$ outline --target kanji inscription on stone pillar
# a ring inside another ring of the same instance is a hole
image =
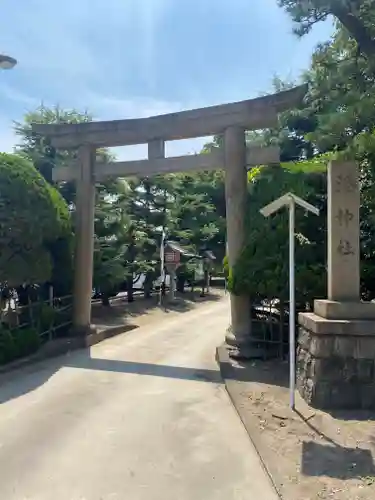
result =
[[[328,168],[328,299],[335,301],[358,301],[360,297],[360,267],[359,220],[360,198],[358,165],[354,162],[336,160],[331,162]]]

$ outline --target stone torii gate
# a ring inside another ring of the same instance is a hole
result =
[[[225,185],[228,257],[230,266],[234,265],[243,247],[245,232],[244,224],[247,192],[247,168],[257,165],[279,163],[279,150],[275,147],[260,148],[254,145],[246,148],[245,131],[269,128],[277,125],[279,113],[297,106],[302,100],[307,90],[304,86],[250,100],[140,119],[131,119],[73,124],[32,124],[33,132],[49,137],[54,148],[78,148],[78,164],[53,169],[54,181],[76,181],[77,188],[76,209],[76,236],[75,261],[73,328],[76,334],[85,335],[90,332],[93,265],[95,182],[109,177],[144,176],[174,172],[221,169],[225,170]],[[226,340],[239,355],[245,355],[251,327],[248,297],[231,295],[231,332]],[[170,158],[165,158],[165,141],[193,138],[214,135],[222,135],[224,139],[224,148],[210,153]],[[125,161],[100,164],[95,161],[97,148],[148,143],[148,160]]]

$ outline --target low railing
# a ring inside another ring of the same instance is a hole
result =
[[[64,336],[68,331],[72,322],[72,296],[66,296],[42,301],[30,301],[28,305],[24,306],[19,306],[14,299],[7,300],[5,304],[0,310],[0,366],[9,363],[23,357],[33,355],[44,343],[57,337]]]
[[[63,297],[53,298],[42,301],[29,302],[29,304],[24,306],[19,306],[13,301],[9,301],[1,312],[0,320],[2,325],[12,331],[16,329],[31,328],[36,329],[43,340],[50,340],[55,337],[57,333],[69,328],[72,322],[72,295],[68,295]]]

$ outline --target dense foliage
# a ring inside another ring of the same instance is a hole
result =
[[[375,62],[375,41],[374,18],[375,0],[278,0],[279,5],[285,8],[291,15],[293,19],[297,24],[296,29],[296,34],[303,35],[310,31],[314,24],[326,19],[330,16],[334,16],[349,34],[356,44],[358,49],[368,60]]]
[[[326,189],[325,172],[308,173],[289,166],[289,168],[275,167],[265,167],[253,172],[250,180],[246,227],[248,228],[244,250],[234,269],[229,272],[229,287],[235,294],[247,294],[254,300],[276,297],[286,300],[288,296],[289,273],[288,244],[288,214],[287,210],[266,219],[259,213],[261,208],[280,196],[290,191],[305,199],[322,210],[319,217],[296,209],[296,262],[298,263],[296,271],[296,295],[299,302],[311,302],[316,296],[325,297],[325,263],[326,259],[325,230],[325,193]]]
[[[0,153],[0,255],[1,283],[16,287],[24,283],[45,282],[55,276],[57,281],[61,282],[59,269],[63,264],[65,277],[69,274],[71,267],[71,230],[69,213],[66,204],[56,189],[49,185],[33,166],[30,162],[20,156]]]
[[[297,213],[297,263],[296,278],[298,299],[307,300],[324,295],[326,249],[325,251],[326,230],[325,215],[326,193],[324,169],[329,159],[335,157],[354,158],[359,162],[361,169],[361,278],[363,298],[368,299],[375,297],[375,254],[374,233],[375,115],[374,71],[375,53],[374,47],[375,1],[362,2],[339,0],[280,0],[279,4],[286,8],[296,23],[298,34],[303,35],[317,22],[333,14],[336,18],[336,29],[331,39],[319,45],[313,55],[310,68],[305,71],[299,82],[285,82],[274,79],[274,89],[280,90],[298,83],[309,83],[309,91],[302,109],[291,110],[281,115],[277,129],[262,131],[251,136],[264,144],[277,143],[281,149],[282,169],[261,168],[254,170],[250,177],[247,234],[246,244],[240,260],[230,274],[229,285],[235,293],[248,293],[251,297],[274,296],[284,298],[287,294],[287,232],[288,222],[284,213],[265,221],[259,213],[259,208],[289,190],[306,198],[321,209],[321,217],[305,216]]]

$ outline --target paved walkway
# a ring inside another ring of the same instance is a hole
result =
[[[244,500],[277,500],[276,496],[252,446],[225,392],[214,359],[215,347],[222,341],[228,321],[228,302],[224,299],[155,325],[142,327],[127,334],[105,341],[88,351],[84,350],[0,377],[0,498],[6,500]]]

